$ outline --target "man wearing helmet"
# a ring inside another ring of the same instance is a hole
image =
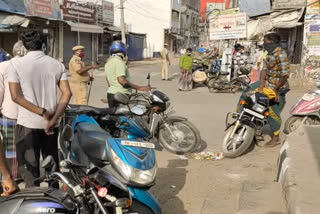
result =
[[[79,45],[72,48],[73,53],[73,57],[71,59],[69,63],[69,71],[71,75],[70,82],[71,92],[72,90],[73,96],[73,104],[80,105],[87,105],[88,103],[88,98],[87,100],[88,92],[88,86],[89,82],[92,78],[89,73],[89,70],[98,68],[99,66],[95,64],[89,66],[85,66],[82,60],[84,56],[84,51],[85,47]]]
[[[151,89],[147,86],[139,86],[134,84],[129,81],[130,77],[129,74],[128,69],[125,63],[126,52],[126,48],[124,44],[119,41],[114,41],[110,48],[110,53],[111,55],[107,62],[105,66],[105,73],[107,82],[109,86],[107,93],[107,97],[109,105],[109,107],[114,107],[119,104],[114,100],[114,95],[119,92],[126,94],[130,94],[132,88],[141,91],[147,91]]]

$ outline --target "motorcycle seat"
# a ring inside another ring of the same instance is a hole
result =
[[[229,75],[229,72],[223,72],[221,70],[219,74],[223,76]]]
[[[116,109],[114,108],[98,108],[90,106],[84,105],[73,105],[69,104],[66,109],[65,112],[67,113],[84,114],[102,115],[102,116],[106,115],[110,115],[115,113]]]
[[[91,160],[108,161],[108,157],[106,151],[106,145],[108,138],[111,138],[111,135],[104,130],[98,126],[90,123],[79,123],[77,127],[77,138],[79,142],[79,144],[83,151]]]

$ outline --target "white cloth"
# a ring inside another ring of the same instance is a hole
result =
[[[0,98],[1,114],[8,118],[13,119],[17,119],[18,109],[18,105],[16,104],[12,101],[8,83],[8,70],[10,63],[10,61],[6,61],[1,63],[0,64]]]
[[[31,51],[25,56],[21,58],[12,59],[10,63],[8,82],[20,83],[22,93],[25,99],[37,106],[45,109],[50,112],[56,111],[58,96],[57,92],[59,80],[67,80],[67,74],[64,65],[58,61],[46,55],[41,51]],[[33,129],[44,129],[48,122],[41,116],[31,112],[23,107],[19,106],[18,111],[17,124]]]

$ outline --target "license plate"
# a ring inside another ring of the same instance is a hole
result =
[[[253,111],[249,109],[244,108],[246,109],[244,109],[245,112],[250,114],[261,119],[264,119],[264,116]]]
[[[138,147],[147,148],[154,149],[155,147],[155,145],[151,143],[142,142],[130,141],[121,141],[121,144],[127,146]]]

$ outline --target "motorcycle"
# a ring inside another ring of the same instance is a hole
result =
[[[284,134],[288,134],[296,130],[303,121],[304,121],[305,124],[310,125],[319,125],[320,123],[320,89],[317,89],[317,90],[304,94],[302,98],[291,108],[290,112],[291,116],[286,120],[284,127]]]
[[[60,182],[68,188],[69,192],[67,192],[52,188],[48,188],[34,187],[25,189],[18,192],[7,197],[1,197],[0,202],[1,212],[6,213],[27,214],[40,213],[47,214],[51,213],[72,214],[95,214],[94,210],[99,207],[102,213],[107,213],[100,200],[97,196],[97,192],[92,189],[84,189],[79,185],[75,185],[73,181],[61,173],[55,172],[55,165],[52,156],[48,156],[43,162],[41,167],[45,169],[52,168],[51,172],[38,179],[36,181],[49,183],[53,181]]]
[[[238,72],[239,77],[234,78],[229,81],[227,77],[229,74],[229,72],[222,72],[220,69],[220,65],[216,65],[212,67],[214,68],[211,73],[213,73],[212,78],[208,81],[207,85],[211,93],[234,93],[238,91],[242,88],[242,82],[249,79],[248,76],[250,72],[250,70],[246,68],[241,68],[239,74]]]
[[[209,64],[211,60],[210,59],[204,60],[198,59],[194,59],[193,61],[192,72],[193,82],[198,84],[202,84],[200,83],[207,85],[209,80],[213,78],[214,76],[214,74],[211,69],[216,69],[212,66],[214,66],[214,62],[210,67]]]
[[[242,155],[249,150],[250,146],[252,146],[255,140],[255,136],[262,136],[262,130],[268,123],[267,119],[270,114],[268,110],[270,105],[271,105],[275,102],[274,99],[269,100],[267,96],[262,93],[253,91],[249,83],[243,83],[246,85],[245,90],[247,95],[245,99],[240,101],[241,106],[241,110],[239,113],[231,112],[227,114],[226,119],[226,132],[224,137],[222,146],[223,152],[225,157],[234,158]],[[234,119],[233,123],[229,123],[230,117]]]
[[[155,178],[157,170],[157,166],[155,158],[154,144],[143,141],[137,141],[137,138],[114,138],[100,126],[95,118],[100,118],[104,121],[111,120],[106,118],[114,109],[101,109],[82,106],[83,107],[67,109],[67,112],[76,114],[72,123],[72,127],[68,124],[65,125],[59,137],[59,146],[65,159],[65,170],[72,175],[73,179],[80,182],[85,178],[96,187],[101,194],[104,201],[104,205],[108,207],[108,212],[117,214],[124,213],[161,214],[161,208],[159,204],[147,190],[155,183]],[[123,118],[118,121],[118,125],[125,127],[133,132],[138,133],[141,129],[135,129],[135,122],[128,119]],[[86,112],[86,115],[78,115],[82,111]],[[107,192],[107,194],[102,194],[103,192]],[[128,203],[127,197],[130,199]],[[110,207],[111,204],[115,205]]]

